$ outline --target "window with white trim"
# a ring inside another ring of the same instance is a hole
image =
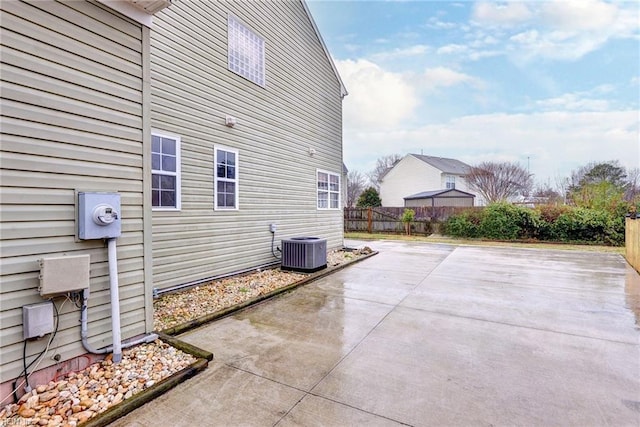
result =
[[[180,137],[165,135],[157,133],[152,133],[152,207],[157,210],[165,209],[168,210],[179,210],[181,206],[180,187]]]
[[[226,148],[216,148],[214,152],[215,173],[214,176],[214,210],[238,210],[238,151]]]
[[[445,180],[446,178],[446,189],[455,189],[455,178],[457,178],[453,175],[446,175]]]
[[[340,181],[340,175],[325,171],[317,170],[317,209],[340,209],[340,194],[341,190]]]
[[[249,80],[262,87],[265,87],[265,42],[263,38],[241,23],[238,19],[231,15],[228,15],[228,69],[233,72]]]

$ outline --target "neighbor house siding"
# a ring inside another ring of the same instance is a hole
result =
[[[182,0],[156,16],[152,36],[152,128],[181,137],[182,204],[180,212],[153,211],[153,244],[154,286],[164,288],[272,262],[270,223],[277,224],[276,246],[282,238],[305,235],[328,238],[328,247],[339,247],[342,243],[342,210],[318,210],[316,206],[316,169],[342,174],[341,113],[341,85],[335,74],[302,4],[298,1],[276,2],[207,2]],[[266,83],[264,89],[227,69],[227,22],[229,13],[264,39],[266,51],[265,59]],[[214,210],[214,150],[217,146],[238,150],[239,210]],[[237,123],[234,128],[225,127],[225,115],[236,117]]]
[[[433,190],[440,189],[446,189],[447,176],[455,176],[455,189],[473,194],[475,194],[475,192],[469,188],[464,175],[449,173],[443,172],[441,178],[441,183],[439,188],[433,188]]]
[[[380,195],[382,202],[382,206],[393,207],[401,207],[405,205],[404,197],[424,191],[441,189],[441,171],[424,162],[408,154],[390,170],[383,178],[380,188]]]
[[[15,378],[22,370],[22,305],[44,301],[39,294],[39,259],[52,256],[90,254],[91,266],[89,310],[89,342],[98,348],[111,344],[111,330],[107,252],[103,240],[75,242],[75,191],[116,191],[122,196],[122,236],[117,240],[122,329],[123,339],[139,334],[150,328],[145,322],[143,230],[143,198],[142,49],[143,30],[140,25],[99,4],[77,1],[61,3],[50,1],[1,1],[2,77],[2,100],[1,195],[0,227],[2,242],[1,269],[1,364],[0,383]],[[51,348],[65,360],[86,352],[80,342],[79,309],[68,301],[61,310],[59,329]],[[29,361],[45,347],[47,338],[26,346]],[[38,367],[43,368],[53,363],[51,351]],[[65,298],[56,298],[57,307],[61,307]]]

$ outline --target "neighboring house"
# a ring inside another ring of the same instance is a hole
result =
[[[474,203],[475,195],[455,189],[445,189],[418,193],[404,198],[404,207],[473,207]]]
[[[342,177],[341,100],[346,93],[304,2],[208,2],[181,0],[152,17],[151,13],[170,2],[156,0],[44,2],[4,1],[0,3],[2,51],[1,256],[0,395],[5,399],[23,368],[23,346],[29,363],[46,347],[48,337],[23,344],[23,307],[45,301],[39,291],[39,260],[89,255],[88,342],[96,349],[112,344],[108,255],[104,240],[78,240],[77,191],[118,192],[121,197],[121,236],[117,238],[120,315],[123,340],[153,331],[153,288],[165,288],[273,262],[269,224],[277,224],[276,243],[283,237],[310,235],[327,238],[329,248],[342,245],[341,181]],[[52,299],[59,311],[57,335],[38,368],[50,368],[48,375],[79,368],[77,357],[88,352],[80,342],[79,309],[63,295]]]
[[[275,245],[283,238],[298,236],[316,236],[326,238],[328,248],[334,248],[343,245],[342,186],[344,182],[342,156],[342,98],[346,92],[305,3],[300,1],[264,2],[226,2],[181,0],[155,16],[151,40],[151,124],[154,141],[170,150],[167,154],[154,149],[153,218],[153,282],[160,292],[213,277],[278,261],[272,254],[270,224],[276,224]],[[171,168],[163,170],[159,166],[167,158]]]
[[[453,159],[413,154],[408,154],[399,161],[385,173],[380,184],[380,195],[383,206],[394,207],[400,207],[405,206],[405,198],[419,193],[446,190],[457,190],[475,195],[469,188],[464,178],[470,166],[458,160]]]

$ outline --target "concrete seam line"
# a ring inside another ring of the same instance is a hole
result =
[[[209,365],[207,359],[198,359],[194,363],[175,374],[148,388],[102,413],[82,424],[85,427],[104,427],[158,397],[187,379],[192,377],[203,370]]]
[[[246,308],[257,304],[301,286],[305,285],[343,269],[351,265],[362,261],[378,254],[378,250],[373,252],[355,260],[345,263],[334,268],[323,270],[291,284],[272,291],[268,293],[227,308],[208,314],[162,331],[156,331],[155,333],[171,336],[176,336],[195,328],[235,313]]]

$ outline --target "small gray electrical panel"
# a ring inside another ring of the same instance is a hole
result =
[[[120,216],[121,202],[119,193],[93,192],[78,192],[78,238],[82,240],[113,238],[121,236],[121,220]]]
[[[53,303],[49,301],[40,303],[23,306],[23,331],[24,339],[40,338],[47,334],[52,333],[54,328],[54,316]]]

